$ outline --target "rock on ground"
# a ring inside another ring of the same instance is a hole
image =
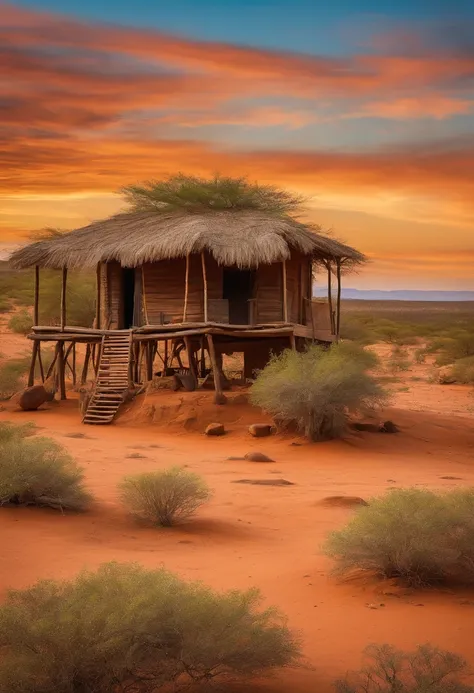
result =
[[[47,391],[43,385],[35,385],[24,390],[20,395],[18,403],[21,409],[27,411],[31,411],[35,410],[48,401],[49,395]]]
[[[271,435],[273,431],[273,427],[269,424],[263,423],[259,423],[255,424],[251,424],[249,427],[249,432],[252,436],[257,437],[266,437]]]
[[[283,479],[242,479],[238,480],[235,480],[230,483],[237,483],[254,485],[277,486],[287,486],[294,485],[294,483]]]
[[[276,461],[272,459],[264,454],[260,452],[250,452],[246,454],[244,459],[248,461],[266,463],[272,463]]]
[[[355,496],[331,496],[323,499],[321,503],[326,505],[340,507],[368,506],[368,504],[365,500],[359,497]]]
[[[225,434],[225,428],[223,424],[219,423],[212,423],[207,426],[205,430],[205,434],[209,436],[221,436]]]

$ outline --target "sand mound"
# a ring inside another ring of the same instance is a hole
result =
[[[219,423],[239,429],[248,431],[248,426],[257,421],[271,423],[271,418],[262,414],[261,410],[254,407],[248,403],[246,388],[237,388],[231,392],[227,393],[227,404],[218,406],[214,402],[214,392],[202,390],[191,392],[174,392],[167,390],[157,390],[137,396],[135,400],[126,407],[118,420],[121,424],[139,424],[146,423],[177,430],[199,431],[204,432],[209,423]]]

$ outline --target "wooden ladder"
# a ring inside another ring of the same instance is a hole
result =
[[[112,422],[123,400],[124,392],[129,388],[129,381],[132,335],[131,331],[118,331],[113,334],[104,335],[102,339],[98,371],[93,391],[83,418],[83,424],[108,424]]]

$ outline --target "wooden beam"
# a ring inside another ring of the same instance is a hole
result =
[[[205,258],[204,252],[202,252],[201,255],[202,271],[203,275],[204,295],[204,322],[207,323],[208,319],[208,289],[207,276]]]
[[[39,344],[36,340],[33,344],[32,355],[27,383],[28,387],[34,386],[34,380],[36,361],[38,352]]]
[[[101,264],[99,261],[96,268],[96,329],[100,329],[101,325]]]
[[[189,269],[190,261],[189,254],[186,255],[185,279],[185,293],[184,298],[183,317],[182,322],[185,323],[187,316],[188,299],[189,287]],[[205,270],[203,268],[203,273]]]
[[[222,385],[221,376],[218,359],[217,359],[215,347],[212,335],[208,334],[207,336],[208,348],[212,368],[214,377],[215,391],[215,403],[220,405],[226,403],[226,398],[223,392]]]
[[[340,325],[341,303],[341,292],[342,288],[341,275],[341,261],[338,259],[336,263],[337,283],[337,288],[336,321],[336,328],[335,332],[337,339],[339,339],[340,333]]]
[[[45,375],[44,368],[42,360],[41,351],[41,342],[38,342],[38,363],[39,365],[41,378],[43,384],[45,381]]]
[[[286,324],[288,321],[288,308],[287,285],[287,277],[286,264],[286,260],[283,260],[282,266],[283,282],[283,319]]]
[[[91,353],[91,345],[89,342],[86,346],[86,351],[81,377],[81,385],[84,385],[86,383],[87,379],[88,370]]]
[[[67,277],[67,271],[68,273],[67,267],[64,267],[62,271],[61,297],[61,331],[63,331],[66,324],[66,299]]]
[[[152,381],[153,377],[153,363],[154,343],[150,341],[146,346],[146,365],[147,381]]]
[[[35,269],[34,297],[33,323],[34,326],[38,325],[39,321],[39,266],[36,264]]]
[[[58,342],[58,349],[57,368],[59,384],[60,400],[66,400],[65,372],[64,344],[63,342]]]
[[[335,329],[333,309],[332,292],[332,281],[331,262],[329,260],[326,265],[328,274],[328,305],[330,321],[330,328],[333,335],[335,334]]]
[[[198,377],[195,365],[194,356],[193,349],[192,351],[191,341],[189,337],[184,337],[184,341],[187,353],[188,359],[189,369],[195,383],[196,388],[198,384]]]

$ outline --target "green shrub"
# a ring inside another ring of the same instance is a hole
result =
[[[14,314],[13,314],[8,323],[8,327],[11,331],[16,333],[25,335],[31,332],[31,329],[33,325],[33,321],[31,316],[27,310],[22,310]]]
[[[474,384],[474,356],[469,356],[471,357],[466,357],[455,362],[452,367],[451,372],[455,382],[462,384]]]
[[[314,346],[304,353],[289,350],[271,359],[268,365],[259,373],[250,393],[252,403],[272,415],[278,423],[284,426],[295,426],[309,438],[314,441],[339,437],[345,432],[349,415],[382,404],[386,397],[385,392],[375,379],[366,372],[368,366],[374,363],[374,355],[350,343],[333,344],[329,349]]]
[[[23,424],[16,424],[6,421],[2,421],[0,424],[0,443],[3,444],[15,440],[30,436],[34,434],[36,430],[36,425],[32,422],[27,422]]]
[[[343,574],[356,570],[368,571],[382,578],[398,578],[410,585],[417,586],[451,582],[474,583],[474,490],[454,491],[440,495],[427,490],[413,489],[400,489],[391,491],[381,498],[373,499],[368,506],[360,509],[346,527],[329,535],[325,547],[326,553],[336,560],[336,571]]]
[[[8,504],[46,506],[58,509],[84,510],[92,499],[83,487],[83,472],[62,447],[51,439],[34,437],[30,438],[22,438],[13,434],[8,442],[3,443],[0,449],[0,505]]]
[[[214,680],[260,676],[278,668],[297,665],[300,655],[299,642],[287,627],[283,618],[273,609],[259,610],[260,599],[258,591],[216,593],[200,583],[187,583],[163,569],[150,571],[134,564],[105,564],[95,573],[85,572],[71,582],[42,581],[27,590],[11,592],[0,610],[0,645],[3,651],[0,666],[0,690],[12,693],[87,693],[102,691],[149,693],[170,688],[170,684],[210,683]]]
[[[211,493],[205,482],[199,476],[180,467],[174,467],[163,471],[145,473],[127,477],[122,481],[119,487],[122,500],[131,512],[139,518],[159,526],[168,527],[188,519],[199,507],[210,499]]]
[[[367,665],[359,672],[349,673],[344,680],[335,681],[337,693],[428,693],[473,693],[474,688],[459,681],[458,676],[466,671],[467,664],[459,655],[438,649],[428,644],[419,647],[413,652],[400,651],[390,645],[372,645],[365,650]]]

